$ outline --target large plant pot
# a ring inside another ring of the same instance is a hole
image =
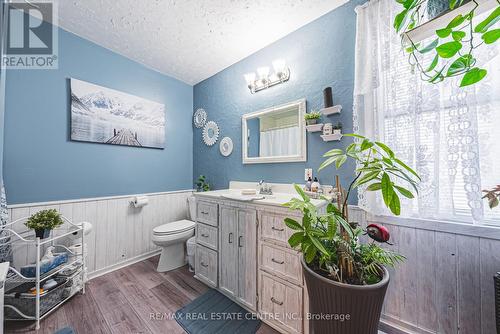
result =
[[[50,235],[51,230],[49,229],[36,229],[35,231],[35,235],[37,238],[44,239],[49,237]]]
[[[311,334],[377,334],[383,304],[389,280],[389,273],[384,267],[384,278],[377,284],[361,286],[344,284],[330,280],[316,273],[306,265],[303,259],[301,261],[304,270],[305,278],[309,295]]]

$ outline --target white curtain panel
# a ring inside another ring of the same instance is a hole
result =
[[[298,142],[300,139],[299,127],[289,127],[264,131],[260,132],[260,156],[263,157],[290,156],[294,156],[299,154],[299,147]]]
[[[500,223],[500,209],[490,210],[482,197],[481,189],[488,188],[500,183],[500,80],[500,45],[483,45],[475,50],[478,66],[488,70],[488,76],[478,84],[465,88],[459,88],[460,77],[456,79],[448,79],[436,85],[422,81],[418,72],[413,73],[408,61],[408,56],[401,47],[401,41],[392,26],[394,16],[400,11],[401,6],[395,0],[373,0],[357,8],[357,26],[355,56],[354,128],[357,133],[386,143],[405,161],[422,176],[418,199],[411,201],[402,198],[402,215],[423,218],[479,223]],[[360,206],[375,214],[388,214],[380,198],[372,193],[362,190],[358,193]],[[432,59],[434,52],[427,56]]]

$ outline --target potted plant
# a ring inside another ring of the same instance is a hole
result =
[[[304,117],[307,125],[312,125],[317,124],[318,120],[321,118],[321,114],[319,111],[311,110],[311,112],[310,113],[306,113]]]
[[[342,128],[342,124],[343,123],[339,122],[337,124],[332,126],[333,134],[341,134]]]
[[[208,191],[210,190],[210,186],[207,181],[206,183],[206,178],[204,175],[200,175],[196,181],[197,192],[201,192]]]
[[[420,179],[416,172],[395,156],[392,150],[381,142],[375,142],[359,135],[347,134],[358,139],[344,150],[334,149],[325,153],[326,160],[320,165],[320,170],[333,163],[338,170],[348,158],[357,162],[356,175],[346,191],[340,184],[337,177],[335,192],[336,204],[329,202],[325,214],[319,214],[309,198],[299,186],[295,187],[301,198],[293,199],[284,205],[293,210],[299,210],[304,214],[301,223],[290,218],[285,219],[286,226],[294,231],[288,241],[291,247],[298,249],[303,254],[302,265],[309,294],[312,332],[316,334],[328,333],[333,334],[376,334],[389,278],[388,266],[392,267],[404,260],[404,256],[383,248],[375,241],[365,244],[360,242],[360,236],[364,231],[349,220],[347,201],[353,189],[363,186],[369,191],[380,191],[386,206],[396,215],[400,214],[400,195],[412,199],[417,191],[417,183]],[[382,226],[371,224],[366,231],[370,237],[380,242],[387,242],[389,238],[388,230]],[[316,315],[336,315],[349,316],[349,321],[338,321],[319,317]],[[401,181],[412,186],[412,191],[400,185]]]
[[[49,237],[51,230],[59,226],[60,226],[64,223],[59,213],[54,209],[52,209],[39,211],[28,218],[25,224],[29,229],[35,230],[35,234],[37,238],[43,239]]]

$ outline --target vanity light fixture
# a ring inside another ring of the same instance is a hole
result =
[[[256,92],[284,82],[289,80],[290,76],[290,69],[286,66],[286,62],[282,59],[279,59],[272,62],[274,71],[271,75],[269,67],[259,67],[257,70],[257,74],[253,72],[244,75],[247,85],[250,90],[252,94]]]

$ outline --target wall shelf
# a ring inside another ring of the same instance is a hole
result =
[[[471,1],[453,10],[444,13],[433,19],[428,21],[413,29],[407,32],[402,34],[403,42],[409,44],[410,40],[416,44],[434,35],[436,30],[446,27],[451,20],[460,14],[464,15],[470,12],[474,8],[475,4]],[[475,15],[477,16],[494,8],[498,5],[496,0],[476,0],[479,4],[478,8],[475,11]]]
[[[306,125],[306,128],[308,132],[317,132],[322,131],[323,125],[325,124],[321,123],[317,123],[319,124]]]
[[[342,133],[332,133],[334,134],[326,135],[321,135],[321,137],[325,142],[334,141],[339,141],[342,137]]]
[[[342,106],[340,105],[337,105],[327,108],[320,109],[321,114],[325,116],[328,116],[334,114],[338,114],[341,112],[342,108]]]

